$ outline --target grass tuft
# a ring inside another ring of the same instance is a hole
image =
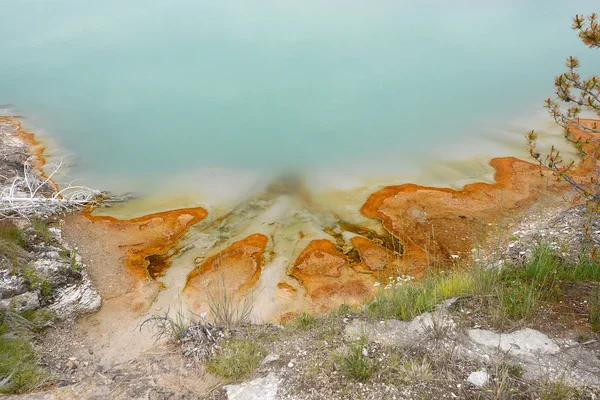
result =
[[[304,312],[300,314],[292,321],[292,325],[300,329],[305,330],[309,329],[315,322],[317,320],[313,316],[305,312]]]
[[[408,321],[423,313],[433,311],[436,305],[449,298],[462,296],[473,293],[475,281],[472,275],[464,272],[454,272],[429,277],[419,283],[410,282],[386,287],[375,300],[366,305],[366,316],[375,319],[396,319]]]
[[[350,344],[349,345],[346,354],[339,358],[339,364],[343,373],[355,380],[360,382],[364,382],[368,381],[377,369],[377,362],[368,356],[368,340],[364,337],[359,340]]]
[[[266,352],[262,349],[252,339],[235,339],[223,343],[222,348],[218,353],[210,358],[207,364],[208,371],[226,379],[230,381],[237,381],[247,377],[256,370],[262,360],[266,356]]]

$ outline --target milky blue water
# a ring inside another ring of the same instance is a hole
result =
[[[190,171],[214,168],[275,173],[282,171],[330,169],[351,164],[355,172],[377,164],[392,175],[403,176],[403,165],[418,166],[433,162],[430,152],[466,146],[483,136],[495,140],[487,122],[496,126],[538,112],[543,99],[552,95],[552,78],[563,70],[564,57],[575,54],[589,70],[600,72],[600,51],[585,48],[570,28],[570,18],[577,13],[600,12],[598,1],[530,0],[421,0],[243,0],[152,0],[0,0],[0,102],[25,116],[28,124],[44,131],[74,157],[73,175],[90,183],[111,186],[111,182],[125,182],[135,190],[136,182],[168,179]]]

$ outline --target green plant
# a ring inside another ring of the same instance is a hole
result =
[[[36,217],[31,220],[31,225],[35,233],[43,242],[47,243],[51,243],[55,241],[54,237],[52,233],[49,229],[48,223],[44,219]]]
[[[28,328],[37,332],[42,330],[44,328],[51,325],[55,317],[54,311],[48,309],[40,308],[42,309],[30,310],[21,313],[20,315],[32,324]]]
[[[382,319],[390,319],[411,320],[422,313],[431,311],[441,302],[448,299],[473,293],[475,280],[471,274],[464,272],[455,272],[445,274],[433,275],[420,282],[410,282],[388,286],[372,301],[366,305],[366,315],[371,318]]]
[[[361,382],[365,382],[369,380],[375,371],[377,367],[376,361],[368,356],[368,342],[365,336],[359,340],[348,345],[347,352],[339,358],[339,364],[343,373],[349,376],[353,379]]]
[[[259,365],[262,360],[267,354],[257,343],[250,339],[234,339],[223,343],[221,350],[210,358],[207,364],[207,370],[228,380],[235,381],[242,379],[250,375]]]
[[[32,390],[40,385],[46,377],[45,371],[37,365],[37,359],[35,355],[33,347],[29,341],[22,338],[10,339],[0,336],[0,393],[23,393]]]
[[[315,317],[305,312],[304,312],[299,315],[293,320],[293,326],[294,326],[300,329],[306,330],[308,329],[313,325],[315,321]]]
[[[540,389],[539,394],[539,398],[542,400],[564,400],[571,399],[577,396],[577,391],[572,387],[564,383],[564,380],[562,376],[560,379],[553,381],[549,380],[543,383]]]
[[[235,294],[229,292],[226,286],[224,277],[221,277],[220,284],[217,288],[210,288],[208,284],[206,292],[208,304],[213,321],[217,325],[227,327],[231,327],[249,323],[252,315],[254,299],[252,293],[247,293],[240,298],[236,298]]]
[[[77,263],[77,254],[75,250],[73,248],[70,252],[70,265],[71,269],[77,271],[81,271],[83,268],[83,266]]]
[[[175,342],[179,341],[183,333],[190,327],[198,324],[193,315],[187,316],[186,317],[180,307],[175,313],[174,318],[170,314],[170,308],[163,315],[153,315],[142,322],[139,326],[140,331],[146,325],[153,333],[153,338],[157,341],[162,339],[166,339]]]
[[[598,162],[599,143],[593,137],[600,134],[600,129],[596,122],[586,125],[578,117],[585,111],[600,116],[600,77],[592,76],[588,79],[583,79],[578,72],[580,65],[579,59],[569,56],[566,61],[567,71],[555,78],[554,87],[558,101],[548,98],[545,103],[545,107],[558,125],[563,128],[563,135],[566,140],[575,146],[584,165],[591,171],[589,179],[577,179],[574,175],[576,168],[575,161],[565,162],[561,156],[559,150],[553,146],[548,154],[542,155],[536,148],[538,136],[534,131],[530,131],[527,136],[527,147],[530,154],[540,165],[549,169],[559,179],[565,180],[573,187],[578,195],[597,211],[600,205],[600,184],[597,180],[600,170]],[[596,14],[592,14],[587,18],[578,15],[574,16],[572,28],[577,31],[581,40],[591,48],[600,48],[600,27]],[[569,108],[563,110],[559,101]]]
[[[431,381],[433,377],[432,368],[431,362],[424,358],[418,361],[409,361],[403,364],[400,373],[402,379],[408,382],[417,383]]]

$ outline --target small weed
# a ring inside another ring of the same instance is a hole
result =
[[[55,241],[53,234],[50,232],[48,224],[44,219],[40,218],[35,218],[31,220],[31,225],[35,233],[43,242],[47,243],[51,243]]]
[[[220,286],[216,290],[206,287],[207,299],[211,315],[215,324],[219,326],[228,327],[232,327],[244,324],[249,323],[253,310],[253,303],[254,299],[251,293],[245,294],[241,300],[235,298],[234,294],[228,292],[225,283],[224,277],[222,277]]]
[[[412,383],[417,383],[431,381],[433,377],[432,366],[430,362],[424,358],[419,361],[411,361],[404,363],[401,369],[401,377],[404,381]]]
[[[539,395],[541,400],[565,400],[574,398],[578,394],[574,388],[567,385],[563,382],[563,378],[555,381],[546,381],[542,386],[540,390]]]
[[[266,355],[266,352],[262,349],[253,341],[249,339],[235,339],[223,343],[222,348],[218,353],[210,358],[207,365],[208,371],[231,381],[236,381],[248,377],[259,365],[262,360]]]
[[[168,310],[162,315],[153,315],[142,322],[139,326],[140,331],[144,326],[148,326],[151,331],[153,331],[153,336],[156,341],[163,339],[166,339],[175,342],[179,340],[184,332],[190,327],[198,324],[193,317],[193,315],[186,317],[180,308],[175,314],[175,317],[171,317]]]
[[[6,225],[2,224],[4,225],[0,225],[0,240],[12,243],[22,248],[25,247],[26,244],[22,230],[21,230],[16,227],[12,225]]]
[[[361,382],[365,382],[369,380],[375,371],[377,367],[376,361],[368,357],[368,342],[366,338],[363,338],[358,341],[352,343],[348,346],[347,353],[338,360],[342,371],[347,375],[356,380]]]
[[[73,248],[70,252],[70,266],[72,270],[80,272],[83,268],[83,266],[77,263],[77,254],[75,250]]]
[[[305,330],[309,329],[315,322],[315,317],[305,312],[303,312],[294,319],[292,325],[300,329]]]

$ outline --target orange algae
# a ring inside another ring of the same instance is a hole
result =
[[[103,225],[105,232],[109,234],[118,232],[125,235],[126,240],[120,243],[119,247],[124,254],[123,258],[126,269],[136,277],[140,279],[151,278],[156,278],[162,275],[170,265],[168,252],[175,246],[182,235],[187,231],[189,227],[205,218],[209,214],[203,207],[180,209],[156,213],[132,219],[122,220],[107,216],[95,216],[88,212],[83,215],[94,224]]]
[[[371,275],[361,274],[352,269],[348,259],[336,246],[333,242],[325,239],[312,240],[298,257],[292,268],[290,269],[289,274],[298,280],[306,290],[307,296],[317,305],[326,300],[329,306],[346,302],[357,302],[371,295],[375,280]]]
[[[187,281],[183,292],[194,309],[199,309],[206,300],[207,291],[211,291],[214,296],[217,292],[225,289],[228,295],[242,294],[255,285],[261,275],[264,258],[263,254],[269,239],[263,234],[253,234],[243,239],[235,242],[224,250],[204,261],[188,274]]]

